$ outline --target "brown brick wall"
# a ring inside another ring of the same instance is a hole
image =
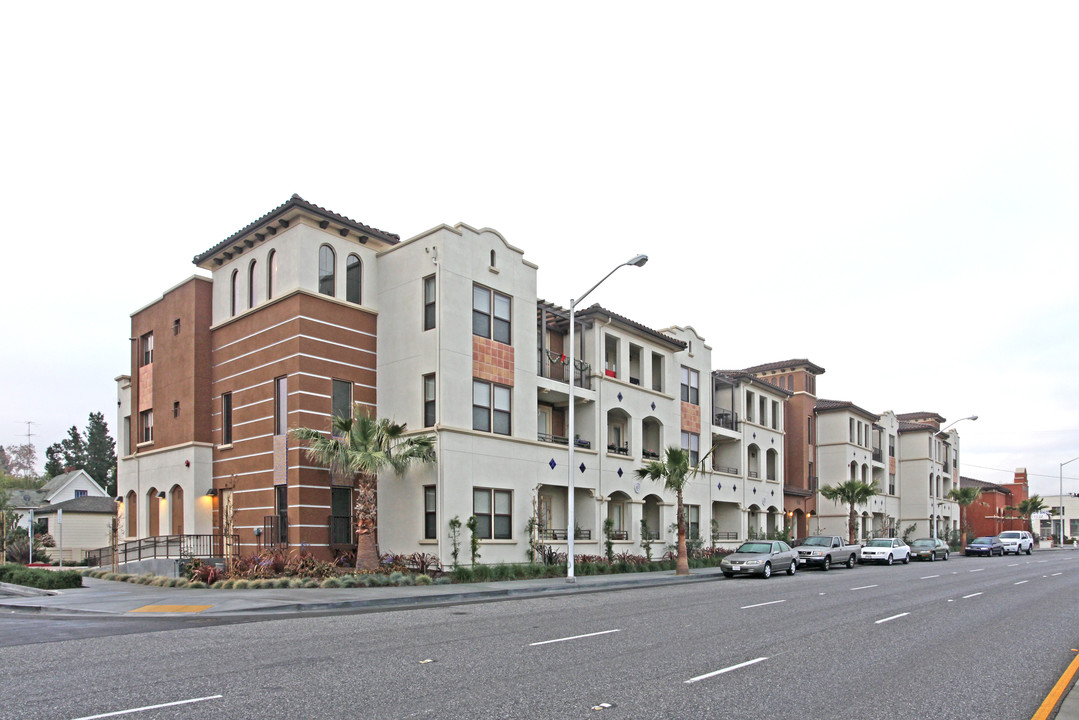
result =
[[[699,434],[701,425],[701,409],[699,405],[695,405],[681,400],[681,431]]]

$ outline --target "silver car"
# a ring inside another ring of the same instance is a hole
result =
[[[887,565],[891,565],[895,562],[910,563],[910,548],[901,538],[875,538],[862,548],[860,563],[881,562]]]
[[[788,575],[794,575],[797,569],[797,554],[786,542],[773,540],[746,541],[733,553],[725,557],[721,562],[720,568],[725,577],[730,578],[738,574],[753,574],[769,578],[775,572],[785,570]]]

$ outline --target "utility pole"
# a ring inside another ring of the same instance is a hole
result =
[[[28,421],[14,421],[18,423],[26,425],[26,442],[25,444],[28,448],[32,443],[31,438],[37,435],[31,431],[31,426],[34,424],[39,424],[34,421],[26,420]],[[27,475],[28,477],[33,474],[35,468],[31,467],[27,469]]]

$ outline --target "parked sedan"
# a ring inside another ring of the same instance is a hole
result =
[[[984,555],[988,556],[997,555],[1004,556],[1004,545],[998,537],[987,537],[977,537],[967,544],[965,551],[966,556],[977,555]]]
[[[910,547],[900,538],[873,538],[862,550],[860,563],[881,562],[887,565],[891,565],[895,562],[909,563],[911,551]]]
[[[744,543],[733,553],[725,557],[721,562],[720,568],[725,577],[730,578],[738,574],[754,574],[769,578],[773,572],[785,570],[788,575],[794,575],[797,569],[797,554],[787,543],[780,541],[750,541]]]
[[[912,557],[919,560],[924,560],[933,561],[940,559],[948,561],[950,553],[947,544],[938,538],[923,538],[914,540],[911,544],[911,549]]]

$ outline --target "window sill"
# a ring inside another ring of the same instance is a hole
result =
[[[500,271],[497,267],[493,266],[489,266],[488,271],[493,274],[498,274],[501,272]]]
[[[152,440],[151,441],[147,441],[139,443],[136,444],[136,449],[146,447],[152,446],[154,444]]]
[[[478,542],[482,544],[499,545],[513,545],[517,544],[517,540],[513,539],[488,539],[480,538]]]
[[[437,545],[439,540],[435,539],[422,539],[418,541],[418,545]]]
[[[218,450],[226,450],[234,448],[232,443],[227,443],[229,444],[217,445],[216,448]]]

